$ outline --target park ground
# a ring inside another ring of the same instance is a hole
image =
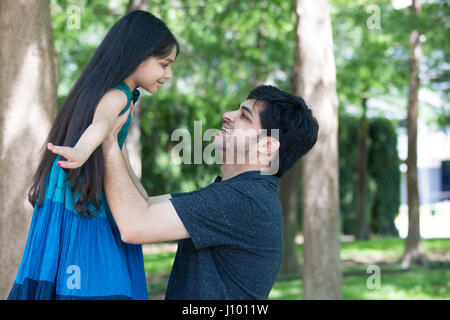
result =
[[[401,269],[401,259],[404,249],[404,239],[398,238],[374,238],[368,241],[355,241],[350,237],[343,236],[341,240],[341,262],[343,274],[342,285],[343,299],[450,299],[450,238],[424,239],[424,246],[429,263],[428,267],[414,266],[408,270]],[[176,243],[164,243],[144,246],[144,261],[149,291],[149,299],[153,300],[164,299],[165,291],[176,251]],[[300,275],[280,275],[276,281],[268,299],[279,299],[294,300],[302,298],[302,280]],[[300,265],[302,262],[302,242],[301,234],[298,238],[298,254]],[[373,265],[379,270],[379,282],[377,286],[372,276],[375,274]]]

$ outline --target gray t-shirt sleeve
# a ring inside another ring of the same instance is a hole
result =
[[[247,242],[247,238],[252,236],[252,221],[251,212],[252,200],[240,192],[238,186],[225,183],[215,183],[207,187],[193,192],[173,194],[170,200],[180,218],[187,230],[196,248],[199,249],[212,246],[227,245],[235,245],[239,246],[243,245]]]

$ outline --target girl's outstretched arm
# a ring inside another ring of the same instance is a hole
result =
[[[66,158],[66,161],[59,161],[58,165],[64,168],[72,169],[81,167],[86,162],[90,156],[103,141],[110,132],[114,123],[120,112],[125,106],[127,102],[125,95],[119,89],[111,89],[105,93],[97,106],[92,123],[84,132],[75,146],[73,147],[54,146],[52,143],[48,143],[47,148],[51,151]]]

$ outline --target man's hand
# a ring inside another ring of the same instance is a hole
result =
[[[131,106],[133,106],[133,102],[130,103],[132,104],[129,109],[129,110],[122,115],[117,118],[112,127],[111,133],[107,135],[106,139],[103,141],[102,146],[105,158],[107,158],[110,152],[112,147],[118,144],[117,136],[120,131],[125,123],[131,110]]]

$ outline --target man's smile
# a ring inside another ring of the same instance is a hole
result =
[[[229,128],[231,127],[227,124],[229,123],[224,123],[222,126],[222,130],[226,133],[231,135],[232,133],[232,128]]]

